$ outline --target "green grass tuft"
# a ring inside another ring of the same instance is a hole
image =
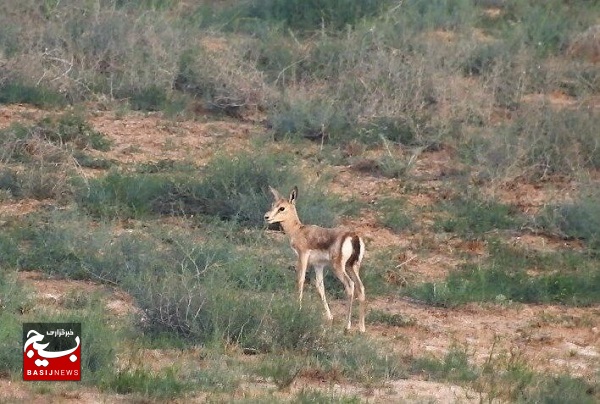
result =
[[[597,260],[576,252],[560,252],[544,254],[521,251],[494,241],[490,247],[490,257],[480,264],[469,263],[450,273],[444,282],[431,282],[410,287],[406,293],[429,304],[450,307],[470,302],[481,302],[485,301],[503,303],[509,301],[528,303],[559,303],[580,306],[594,304],[600,302],[600,274],[596,269],[598,264]],[[541,272],[535,275],[529,274],[529,269]]]

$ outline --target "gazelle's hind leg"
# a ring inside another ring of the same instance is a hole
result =
[[[347,264],[353,253],[353,245],[351,237],[347,237],[342,243],[340,256],[333,259],[333,271],[337,278],[341,281],[344,286],[348,300],[346,330],[351,329],[352,306],[354,297],[355,283],[352,277],[346,271]]]
[[[336,276],[342,283],[346,292],[348,302],[347,317],[346,330],[349,330],[351,328],[351,324],[352,308],[354,293],[354,283],[350,276],[346,273],[345,269],[345,264],[341,264],[341,262],[337,262],[339,263],[333,265],[333,271]]]
[[[365,320],[366,302],[365,289],[359,274],[360,265],[360,261],[356,261],[351,267],[349,272],[352,279],[355,285],[356,295],[357,293],[357,299],[359,303],[359,332],[365,332]]]

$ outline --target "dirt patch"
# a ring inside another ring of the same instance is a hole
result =
[[[52,205],[53,201],[49,200],[47,201],[32,199],[21,199],[19,200],[8,200],[0,202],[0,224],[2,224],[2,217],[8,218],[17,216],[23,216],[35,211],[39,210],[42,206]]]
[[[514,206],[524,213],[531,215],[535,215],[545,206],[552,204],[566,203],[574,201],[577,195],[579,186],[576,182],[567,180],[563,178],[550,178],[546,181],[537,183],[528,183],[518,179],[502,184],[497,187],[493,185],[483,189],[483,193],[493,198],[497,198],[500,202]]]
[[[370,332],[388,340],[392,338],[397,341],[396,349],[400,352],[408,352],[418,357],[426,353],[441,359],[450,349],[457,346],[467,350],[477,365],[482,365],[491,357],[518,356],[539,372],[555,374],[567,373],[573,376],[588,378],[593,377],[600,364],[600,331],[597,325],[600,321],[600,306],[581,308],[547,305],[532,305],[510,304],[506,306],[470,304],[464,307],[450,309],[429,307],[403,300],[391,300],[376,298],[369,303],[370,308],[403,315],[416,320],[415,325],[401,328],[378,325],[367,326]]]
[[[108,311],[115,316],[124,316],[132,314],[140,315],[140,311],[135,305],[132,297],[120,290],[114,290],[110,288],[91,281],[59,279],[53,278],[47,275],[37,271],[18,272],[18,280],[33,291],[33,296],[36,301],[45,305],[61,305],[70,300],[73,304],[78,304],[79,301],[84,301],[92,296],[96,295],[102,298]]]
[[[245,149],[252,134],[261,129],[252,123],[221,121],[200,122],[196,121],[179,121],[164,119],[161,114],[150,114],[132,113],[128,115],[126,119],[116,119],[113,113],[97,112],[89,120],[95,129],[106,135],[113,143],[110,151],[103,153],[95,153],[124,164],[147,162],[156,162],[162,160],[183,160],[200,165],[205,163],[214,155],[216,151],[228,153]]]
[[[10,125],[18,122],[24,124],[31,124],[50,114],[50,112],[42,110],[41,109],[25,105],[0,105],[0,130],[9,127]]]

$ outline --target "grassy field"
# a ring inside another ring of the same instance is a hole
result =
[[[6,0],[0,6],[0,401],[155,402],[473,402],[592,403],[600,400],[600,191],[600,5],[593,1],[459,0],[313,0],[140,1]],[[299,187],[298,212],[304,223],[355,227],[368,242],[362,271],[368,299],[367,333],[343,333],[344,291],[330,272],[324,281],[336,320],[328,325],[310,278],[305,304],[299,309],[295,295],[294,256],[283,233],[266,227],[262,217],[270,205],[269,184],[286,193],[295,185]],[[83,325],[82,383],[22,382],[21,323],[39,321],[80,321]]]

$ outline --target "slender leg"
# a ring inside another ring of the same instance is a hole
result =
[[[323,275],[324,265],[319,265],[314,267],[315,269],[315,282],[317,291],[323,303],[325,310],[326,316],[329,321],[333,321],[333,316],[330,311],[326,298],[324,286],[324,280]]]
[[[345,270],[345,263],[346,262],[342,263],[338,256],[337,259],[332,260],[333,262],[333,271],[337,278],[341,281],[344,286],[348,300],[348,304],[347,321],[346,330],[349,330],[351,328],[351,324],[352,306],[354,294],[354,283],[350,277]]]
[[[302,302],[305,279],[308,263],[308,253],[304,253],[299,255],[296,269],[297,281],[298,296],[300,307]]]
[[[359,332],[365,332],[365,301],[366,299],[364,286],[359,276],[360,262],[356,262],[351,268],[350,275],[354,282],[357,287],[357,299],[359,302]]]

